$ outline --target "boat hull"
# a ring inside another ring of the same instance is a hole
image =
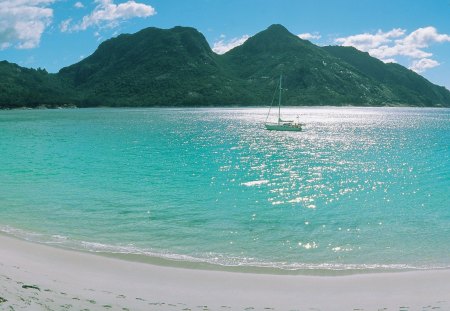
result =
[[[266,123],[265,126],[267,130],[280,131],[302,131],[302,129],[301,125],[297,124],[279,124],[275,123],[271,124],[272,123]]]

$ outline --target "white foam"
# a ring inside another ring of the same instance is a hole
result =
[[[395,264],[382,264],[378,263],[368,264],[321,263],[307,263],[295,262],[297,263],[283,262],[264,261],[249,257],[236,257],[213,253],[190,255],[172,253],[168,251],[159,251],[150,249],[140,248],[133,245],[114,245],[96,242],[86,241],[77,241],[65,236],[57,235],[48,236],[11,227],[12,226],[0,226],[0,231],[13,236],[26,240],[43,244],[56,245],[60,247],[97,253],[104,253],[128,255],[139,255],[154,258],[159,258],[172,261],[178,261],[194,263],[205,263],[225,267],[234,267],[263,268],[288,271],[312,271],[316,270],[325,271],[359,271],[362,273],[368,271],[387,271],[410,270],[443,269],[449,269],[450,265],[440,265],[424,266],[401,263]],[[305,244],[305,248],[313,248],[317,245],[314,242]],[[342,248],[336,248],[332,251],[342,251],[347,250]]]
[[[269,183],[269,180],[254,180],[256,181],[251,181],[243,183],[241,183],[241,185],[249,187],[262,185],[265,184]]]

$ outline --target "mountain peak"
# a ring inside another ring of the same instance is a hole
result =
[[[235,48],[227,53],[226,54],[230,55],[234,54],[247,53],[251,55],[262,53],[268,53],[272,54],[277,53],[284,53],[288,51],[298,50],[300,48],[308,50],[315,47],[314,45],[307,41],[302,40],[297,36],[288,31],[285,27],[279,24],[273,24],[266,29],[249,38],[243,45]]]
[[[298,37],[294,35],[287,29],[282,25],[280,24],[274,24],[270,26],[267,29],[262,31],[256,35],[254,36],[268,37],[272,39],[273,40],[278,40],[288,38],[292,39],[293,38],[298,39]]]
[[[279,24],[273,24],[269,26],[266,30],[266,31],[277,32],[283,32],[291,34],[283,25]]]

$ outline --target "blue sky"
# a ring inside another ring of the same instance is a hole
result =
[[[450,88],[450,0],[295,0],[114,0],[0,0],[0,60],[6,60],[27,67],[40,67],[55,72],[92,54],[101,42],[122,33],[133,33],[145,27],[171,28],[178,25],[195,27],[204,34],[211,46],[216,52],[221,53],[243,42],[249,37],[275,23],[283,24],[290,31],[319,45],[352,45],[386,62],[397,62],[420,73],[434,83]]]

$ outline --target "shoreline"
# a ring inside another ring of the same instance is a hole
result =
[[[333,276],[287,275],[262,274],[180,268],[130,261],[43,245],[0,234],[0,309],[12,309],[28,308],[34,310],[101,310],[269,310],[299,310],[314,308],[321,310],[378,310],[382,309],[393,310],[450,310],[450,269],[400,272],[390,272]]]
[[[286,263],[278,262],[265,263],[256,261],[247,263],[231,264],[211,261],[206,258],[196,257],[192,257],[185,255],[154,253],[148,253],[142,250],[142,253],[136,252],[123,252],[120,247],[115,251],[111,249],[115,246],[104,244],[100,244],[101,248],[82,248],[81,245],[85,243],[80,241],[67,244],[61,242],[44,239],[30,239],[29,236],[32,233],[8,226],[4,227],[0,226],[0,235],[32,243],[59,249],[126,261],[165,267],[185,269],[242,273],[249,274],[286,275],[323,276],[336,276],[357,275],[387,273],[400,273],[407,272],[437,270],[435,271],[449,270],[450,266],[445,265],[425,266],[416,266],[404,263],[390,264],[352,264],[336,263],[324,264],[305,263],[302,265],[290,265]],[[103,250],[103,247],[109,248],[109,251]]]
[[[13,107],[1,106],[0,111],[25,111],[66,110],[89,109],[209,109],[213,108],[224,109],[246,109],[248,108],[263,109],[267,108],[271,105],[225,105],[227,106],[219,105],[179,106],[171,105],[149,106],[89,106],[65,105],[49,106],[43,105],[32,107],[27,106]],[[370,105],[357,105],[347,104],[345,105],[293,105],[283,106],[287,109],[292,108],[318,109],[323,108],[408,108],[429,109],[450,109],[450,106],[417,106],[405,104]]]

